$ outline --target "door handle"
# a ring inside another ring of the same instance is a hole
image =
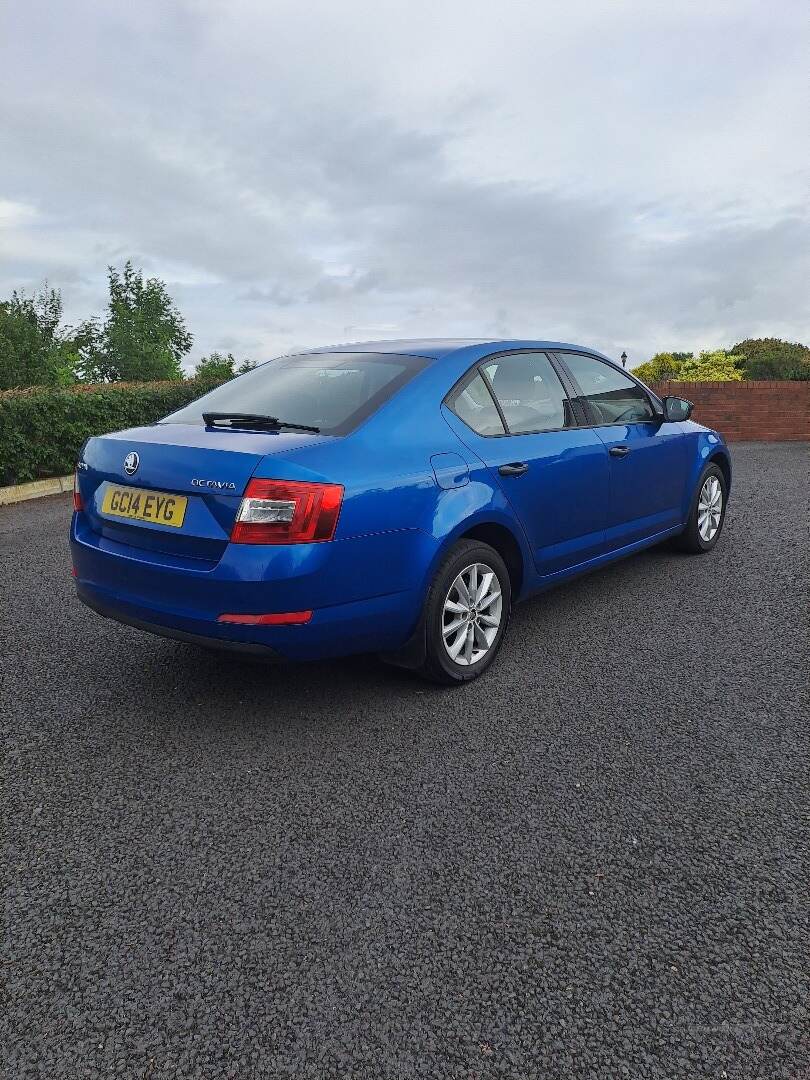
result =
[[[630,452],[630,448],[625,445],[618,445],[610,447],[609,452],[610,455],[616,457],[624,457]]]
[[[530,466],[524,462],[514,462],[499,466],[498,472],[502,476],[520,476],[526,473]]]

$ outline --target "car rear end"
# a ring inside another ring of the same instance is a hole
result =
[[[79,598],[101,614],[159,635],[232,649],[303,659],[398,646],[413,622],[416,599],[410,591],[408,538],[400,531],[389,536],[370,526],[364,480],[359,479],[347,432],[334,422],[320,431],[298,430],[305,425],[232,428],[200,420],[201,408],[157,424],[88,440],[77,469],[71,537],[74,575]]]

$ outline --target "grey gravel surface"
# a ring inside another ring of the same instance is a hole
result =
[[[692,558],[659,548],[518,607],[502,658],[484,679],[458,690],[432,688],[372,660],[267,668],[201,653],[103,620],[76,603],[69,574],[67,498],[48,499],[0,510],[1,647],[5,777],[6,925],[0,1061],[9,1077],[82,1077],[529,1078],[794,1078],[810,1076],[808,877],[808,447],[799,445],[735,446],[735,489],[724,535],[713,556]]]

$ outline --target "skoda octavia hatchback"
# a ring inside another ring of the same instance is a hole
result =
[[[692,421],[689,401],[659,397],[606,357],[580,346],[545,341],[417,341],[339,346],[278,358],[234,379],[157,423],[87,440],[77,467],[71,537],[78,598],[102,615],[167,638],[300,661],[370,651],[445,683],[463,683],[485,672],[502,644],[513,603],[560,581],[669,538],[689,552],[709,553],[721,535],[731,480],[730,458],[722,436]]]

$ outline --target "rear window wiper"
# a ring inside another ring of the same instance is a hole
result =
[[[202,417],[208,427],[226,426],[233,429],[289,429],[316,433],[320,433],[320,427],[284,421],[276,417],[259,414],[235,413],[203,412]]]

